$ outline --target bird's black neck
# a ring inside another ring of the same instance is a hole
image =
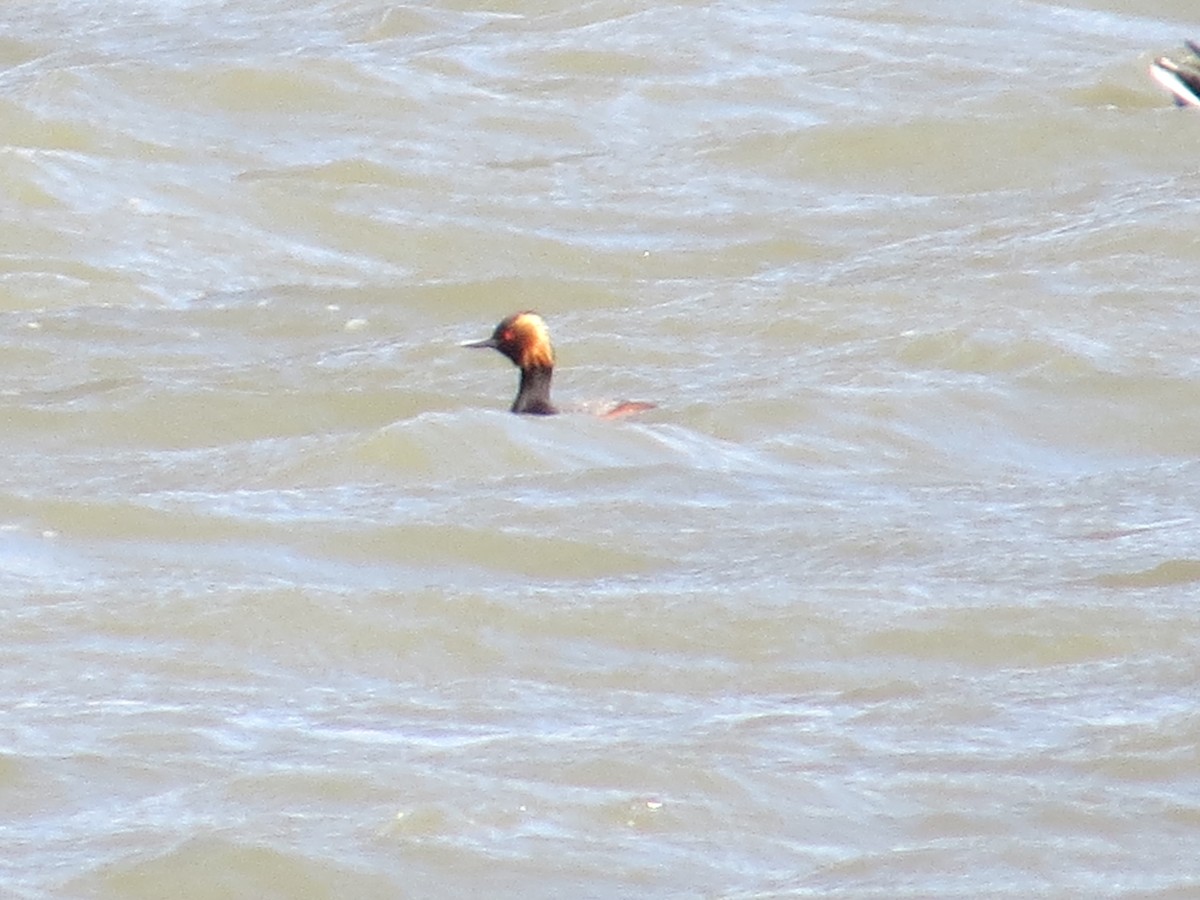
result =
[[[537,415],[555,415],[559,410],[550,402],[550,389],[553,367],[536,367],[521,370],[519,389],[511,409],[513,413]]]

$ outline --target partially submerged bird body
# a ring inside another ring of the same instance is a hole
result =
[[[1185,43],[1191,55],[1178,61],[1174,61],[1164,56],[1158,57],[1151,63],[1149,71],[1152,78],[1171,93],[1176,105],[1182,107],[1200,107],[1200,45],[1190,40]]]
[[[518,392],[511,408],[512,413],[535,415],[550,415],[558,413],[559,409],[550,400],[550,389],[555,358],[547,326],[539,314],[529,310],[511,314],[498,324],[490,337],[482,340],[464,342],[462,346],[472,348],[492,348],[507,356],[520,371]],[[642,401],[624,401],[602,413],[602,417],[612,418],[653,408],[655,404]]]

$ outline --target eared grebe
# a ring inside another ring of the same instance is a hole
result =
[[[493,348],[507,356],[520,370],[519,388],[511,409],[514,414],[551,415],[560,412],[550,399],[550,391],[554,362],[554,353],[547,326],[541,316],[532,311],[522,311],[508,316],[498,324],[488,339],[464,342],[462,346],[470,348]],[[642,401],[624,401],[599,413],[603,418],[613,418],[654,408],[655,404]]]
[[[1163,87],[1170,91],[1177,106],[1200,106],[1200,45],[1191,41],[1184,41],[1190,52],[1190,56],[1178,62],[1173,61],[1164,56],[1156,59],[1150,64],[1150,75]]]

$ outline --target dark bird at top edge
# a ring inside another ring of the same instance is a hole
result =
[[[1184,43],[1190,54],[1177,60],[1173,60],[1165,56],[1158,57],[1150,64],[1149,71],[1152,78],[1171,93],[1176,107],[1200,107],[1200,44],[1187,39]]]

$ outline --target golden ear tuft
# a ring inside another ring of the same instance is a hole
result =
[[[521,354],[519,364],[522,368],[548,368],[554,365],[554,354],[547,325],[540,315],[531,311],[525,311],[514,317],[511,326],[514,336],[521,346]]]

